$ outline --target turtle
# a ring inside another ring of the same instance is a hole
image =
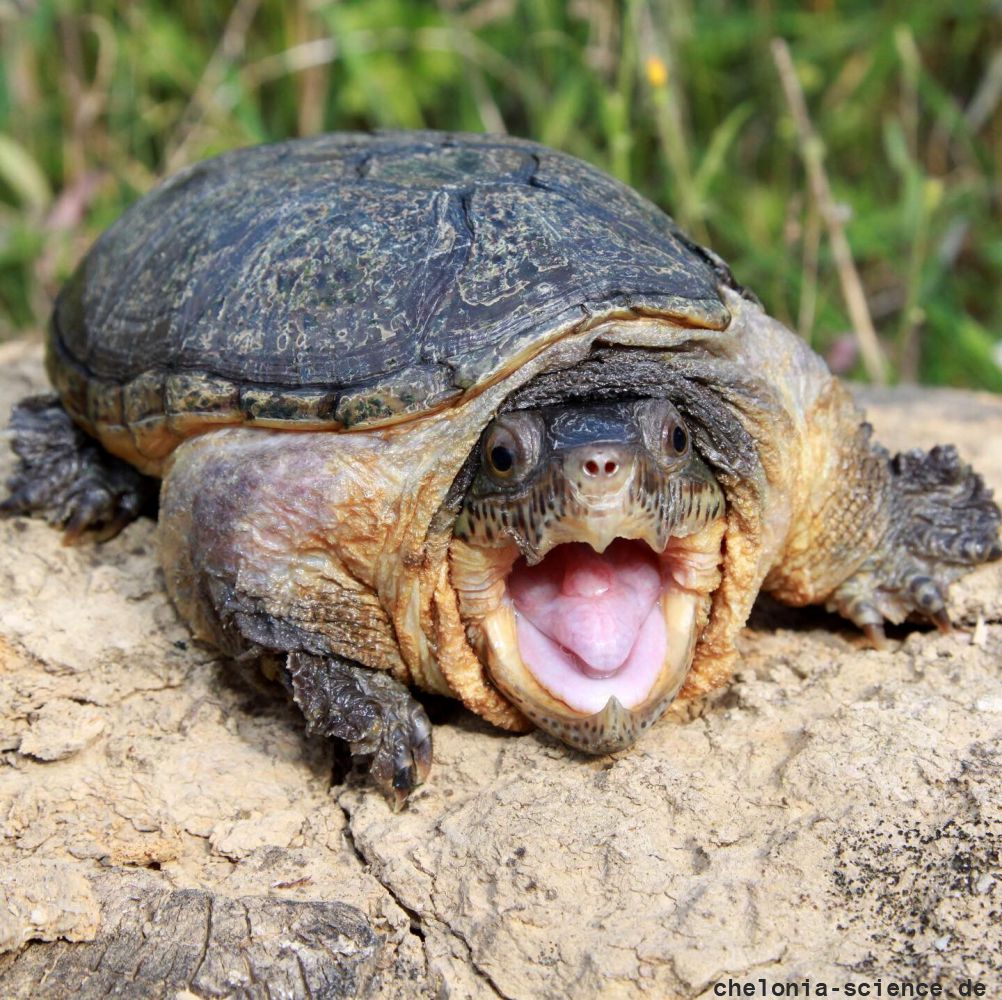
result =
[[[824,604],[882,643],[884,624],[914,616],[945,628],[948,584],[973,566],[1000,557],[1000,513],[982,479],[947,445],[892,455],[878,443],[850,393],[805,342],[768,314],[717,254],[695,242],[652,202],[587,163],[530,141],[499,135],[405,131],[329,134],[229,152],[183,170],[143,197],[100,237],[57,297],[47,340],[47,369],[55,392],[23,400],[12,414],[13,447],[21,459],[3,506],[7,514],[37,514],[65,530],[67,540],[114,535],[158,498],[158,543],[167,591],[194,634],[231,659],[256,659],[301,709],[309,730],[340,741],[396,807],[429,775],[432,726],[413,689],[453,697],[498,728],[520,733],[538,728],[583,753],[605,754],[631,746],[678,699],[695,699],[728,681],[738,660],[736,641],[760,590],[789,605]]]

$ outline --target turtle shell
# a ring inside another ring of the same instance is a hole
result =
[[[527,141],[502,136],[401,132],[327,135],[231,152],[185,169],[138,202],[97,241],[57,299],[51,332],[48,368],[68,410],[111,449],[141,465],[154,463],[183,438],[215,424],[242,423],[298,428],[367,426],[430,410],[506,373],[563,334],[611,317],[654,316],[710,330],[725,330],[729,317],[717,290],[727,268],[685,238],[668,216],[626,186],[576,159]]]

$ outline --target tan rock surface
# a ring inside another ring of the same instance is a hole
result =
[[[18,519],[0,522],[0,945],[0,996],[190,996],[709,997],[726,980],[938,981],[954,993],[964,978],[985,983],[990,997],[1002,988],[1002,566],[987,567],[954,587],[951,612],[962,627],[950,635],[900,628],[889,651],[868,651],[853,630],[823,612],[761,605],[744,637],[744,668],[733,685],[691,720],[666,720],[632,750],[599,760],[576,755],[539,733],[517,738],[492,730],[457,707],[442,710],[432,780],[398,816],[373,792],[331,784],[331,748],[308,738],[278,688],[194,645],[165,598],[154,556],[154,524],[142,519],[107,545],[66,548],[45,524]],[[870,395],[877,434],[891,449],[952,440],[1002,494],[1002,400],[924,389]],[[0,412],[43,381],[37,348],[16,344],[0,348]]]

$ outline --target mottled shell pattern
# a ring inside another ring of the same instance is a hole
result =
[[[569,331],[619,316],[649,315],[708,329],[725,330],[729,317],[717,289],[727,272],[716,259],[687,240],[668,217],[630,189],[587,164],[530,142],[499,136],[408,132],[334,135],[241,150],[195,165],[144,197],[98,240],[62,293],[54,313],[48,369],[69,411],[110,449],[150,472],[184,438],[217,425],[243,424],[300,429],[368,427],[441,408],[505,375]]]

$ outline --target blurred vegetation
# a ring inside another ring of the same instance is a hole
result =
[[[888,3],[778,0],[331,0],[0,0],[0,339],[43,326],[55,290],[96,234],[159,179],[185,164],[235,146],[327,130],[382,127],[509,131],[581,156],[638,188],[721,253],[773,313],[798,330],[840,370],[862,374],[823,222],[806,181],[796,134],[770,52],[771,37],[788,40],[872,315],[896,379],[1001,389],[1002,280],[1002,5],[988,2],[921,0]]]

